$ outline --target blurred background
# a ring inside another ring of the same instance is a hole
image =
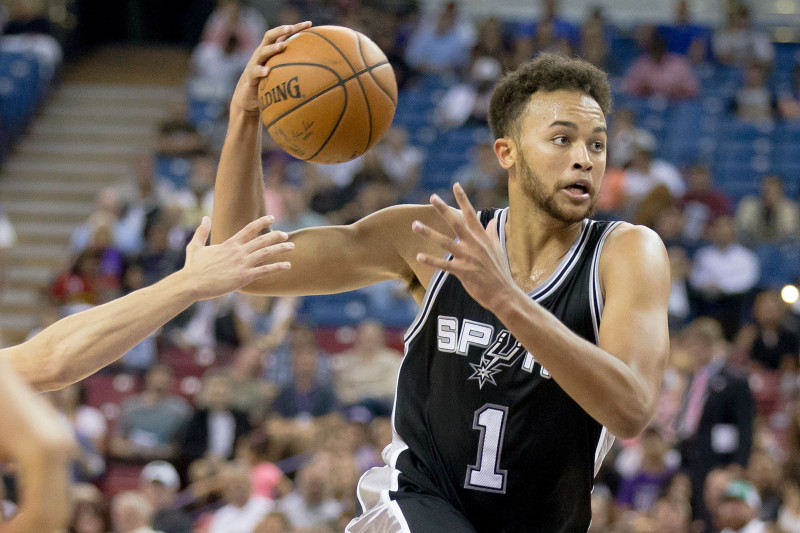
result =
[[[241,70],[268,27],[305,20],[353,27],[376,41],[394,66],[400,90],[394,125],[377,146],[351,163],[324,167],[294,160],[265,137],[262,155],[267,209],[282,230],[348,222],[395,203],[425,202],[432,191],[449,198],[451,184],[460,181],[478,208],[507,206],[506,177],[495,158],[486,119],[491,88],[502,74],[542,51],[582,57],[609,72],[615,101],[609,120],[608,165],[596,216],[644,224],[656,230],[667,246],[672,269],[669,316],[673,347],[656,418],[640,438],[616,444],[595,481],[592,532],[663,532],[746,531],[800,532],[800,206],[800,0],[737,1],[717,0],[508,0],[503,2],[388,0],[0,0],[0,330],[4,344],[18,343],[64,316],[154,283],[182,266],[185,246],[202,217],[211,212],[216,166],[225,132],[228,102]],[[71,532],[212,532],[340,532],[354,511],[356,482],[363,471],[381,463],[380,452],[391,439],[390,413],[403,336],[418,308],[402,285],[386,283],[339,295],[302,298],[258,298],[236,294],[196,304],[104,371],[49,398],[77,434],[82,451],[74,466],[76,507]],[[2,512],[7,517],[14,513],[17,488],[13,465],[4,465]]]

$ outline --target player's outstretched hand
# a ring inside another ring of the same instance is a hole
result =
[[[287,241],[288,235],[281,231],[274,231],[261,235],[261,232],[271,225],[275,218],[269,215],[253,221],[227,240],[217,245],[205,246],[211,227],[211,220],[206,216],[186,248],[186,262],[183,269],[196,288],[198,299],[210,299],[238,289],[264,276],[288,270],[291,266],[288,261],[272,262],[274,256],[293,249],[295,244]]]
[[[286,40],[295,34],[312,26],[310,20],[292,25],[283,25],[271,29],[266,32],[262,41],[253,53],[236,86],[231,104],[239,107],[248,114],[258,115],[259,111],[258,94],[258,83],[268,75],[269,69],[265,65],[270,57],[284,50]]]
[[[493,310],[495,306],[507,301],[508,291],[516,289],[506,256],[500,243],[495,218],[484,228],[462,187],[457,183],[452,187],[460,211],[451,208],[437,195],[432,195],[430,201],[444,220],[453,230],[457,236],[455,240],[417,221],[412,224],[413,231],[436,244],[445,252],[452,255],[451,260],[423,253],[417,255],[417,261],[437,269],[449,272],[456,276],[471,296],[486,309]]]

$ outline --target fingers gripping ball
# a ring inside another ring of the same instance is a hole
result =
[[[273,139],[290,154],[299,159],[316,163],[331,164],[348,161],[359,156],[376,143],[391,125],[397,101],[397,86],[393,70],[385,55],[375,43],[357,31],[339,26],[319,26],[305,30],[288,39],[284,51],[271,57],[265,64],[271,68],[268,76],[260,82],[258,90],[262,121]]]

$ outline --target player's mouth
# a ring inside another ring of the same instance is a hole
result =
[[[566,186],[562,190],[572,198],[576,200],[587,200],[591,198],[592,187],[590,182],[585,179],[580,179]]]

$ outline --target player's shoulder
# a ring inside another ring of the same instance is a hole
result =
[[[601,254],[600,269],[614,265],[637,263],[647,268],[651,268],[668,264],[665,246],[656,232],[645,226],[623,222],[619,222],[608,235]]]

